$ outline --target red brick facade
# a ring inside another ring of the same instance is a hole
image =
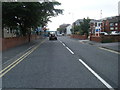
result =
[[[102,26],[102,31],[105,32],[118,31],[120,31],[120,22],[119,18],[120,20],[120,16],[114,16],[116,17],[112,17],[108,19],[104,20],[103,19]]]
[[[87,35],[77,35],[73,34],[75,35],[71,35],[71,38],[82,39],[83,40],[87,39]]]
[[[28,42],[29,42],[29,37],[27,36],[25,37],[19,37],[5,38],[0,38],[1,42],[0,43],[1,48],[0,46],[0,50],[6,50],[10,48],[12,48],[19,45],[24,44]],[[39,36],[33,35],[31,36],[31,40],[33,40],[39,38]],[[2,45],[2,46],[1,47],[1,45]]]
[[[101,28],[102,33],[103,32],[109,32],[110,30],[109,21],[107,20],[103,20]]]
[[[100,35],[100,37],[95,37],[97,36],[92,35],[90,38],[91,41],[100,42],[120,42],[120,35]]]

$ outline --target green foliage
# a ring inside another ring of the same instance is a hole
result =
[[[58,30],[61,34],[63,30],[62,28],[61,28],[57,28],[57,32]]]
[[[89,27],[90,18],[89,20],[89,18],[85,19],[84,17],[83,22],[82,24],[81,22],[81,26],[82,34],[86,34],[85,33],[88,35],[90,25]]]
[[[43,26],[42,27],[46,26],[47,22],[50,21],[50,18],[59,15],[57,14],[62,14],[62,10],[60,9],[55,9],[56,4],[57,5],[62,5],[58,2],[45,2],[41,3],[37,2],[3,2],[2,7],[2,21],[3,27],[17,28],[19,26],[21,30],[22,35],[26,35],[26,33],[29,33],[30,28],[35,28],[39,26]]]
[[[80,35],[84,35],[86,32],[87,36],[89,32],[89,26],[90,28],[89,24],[90,20],[89,18],[85,19],[84,17],[82,24],[81,22],[80,25],[75,26],[75,24],[72,31],[72,33],[74,29],[74,33],[79,32]]]
[[[78,26],[75,26],[73,27],[74,33],[79,32],[81,29],[81,27],[77,25]]]

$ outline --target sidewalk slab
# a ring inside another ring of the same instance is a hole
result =
[[[81,42],[85,43],[96,46],[105,48],[110,49],[115,51],[120,52],[120,42],[116,42],[108,43],[102,43],[88,40],[78,40]]]
[[[9,60],[15,57],[15,56],[19,56],[20,55],[31,48],[35,45],[41,42],[44,38],[39,38],[41,39],[34,40],[30,42],[17,46],[13,48],[7,49],[9,50],[2,51],[2,63],[4,63]]]

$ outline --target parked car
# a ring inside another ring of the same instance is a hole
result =
[[[106,32],[100,32],[101,35],[108,35],[108,33]]]
[[[62,37],[63,36],[66,34],[62,33]]]
[[[49,36],[49,40],[57,40],[57,36],[54,34],[50,34]]]
[[[57,34],[57,36],[62,36],[62,34]]]
[[[112,35],[120,35],[120,31],[113,31],[109,34]]]

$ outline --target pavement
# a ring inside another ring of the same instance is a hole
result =
[[[96,46],[108,49],[115,51],[120,52],[120,42],[116,42],[108,43],[102,43],[88,40],[78,40],[82,43],[85,43]]]
[[[24,53],[31,49],[33,47],[44,39],[46,38],[42,37],[41,38],[34,40],[31,41],[31,42],[20,45],[17,46],[6,50],[4,51],[2,51],[2,64],[8,61],[11,61],[20,56]]]

